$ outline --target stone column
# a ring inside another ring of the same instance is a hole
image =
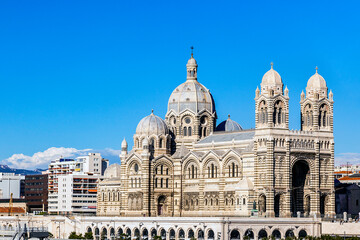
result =
[[[328,179],[330,187],[330,201],[329,212],[330,217],[334,217],[336,215],[335,210],[335,192],[334,185],[332,179],[332,174],[334,171],[334,142],[332,139],[330,142],[330,149],[331,153],[330,162],[329,160],[330,167],[328,167],[328,173],[329,179]]]
[[[201,214],[201,216],[204,212],[204,196],[205,194],[204,189],[205,185],[205,181],[203,177],[201,177],[199,181],[199,211]]]
[[[320,210],[320,197],[319,182],[319,178],[320,170],[319,172],[320,154],[320,144],[318,138],[315,142],[315,156],[313,165],[313,169],[310,170],[311,176],[311,187],[313,188],[313,192],[311,194],[311,199],[310,204],[311,202],[310,211],[310,215],[314,216],[315,213],[318,217],[319,216]]]
[[[273,217],[275,216],[274,209],[274,141],[273,137],[269,137],[267,143],[267,149],[266,164],[267,168],[266,173],[267,171],[266,178],[266,216],[269,217]]]
[[[149,167],[149,157],[146,155],[143,156],[142,171],[142,178],[141,187],[143,195],[143,203],[142,214],[145,216],[150,216],[150,201],[149,203],[150,195],[150,191],[151,187],[150,182],[151,184],[150,179],[152,175],[151,173],[151,169]]]
[[[291,167],[290,148],[290,141],[287,137],[285,142],[286,146],[286,154],[284,164],[284,169],[286,169],[284,175],[284,183],[286,187],[286,190],[284,198],[285,198],[285,202],[283,203],[284,209],[284,216],[281,217],[291,217],[292,213],[291,212],[291,200],[292,180],[292,171]]]

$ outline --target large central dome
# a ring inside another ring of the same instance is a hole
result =
[[[172,93],[169,99],[168,106],[168,112],[173,111],[178,114],[187,109],[193,111],[195,114],[207,109],[212,114],[215,110],[215,105],[212,96],[207,88],[201,84],[197,80],[197,64],[195,60],[192,55],[187,64],[187,80],[176,88]]]

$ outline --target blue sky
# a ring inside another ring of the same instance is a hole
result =
[[[335,148],[338,161],[360,162],[360,151],[356,139],[360,132],[360,109],[356,104],[360,102],[359,90],[360,84],[360,28],[359,1],[298,1],[171,1],[5,1],[0,1],[0,160],[13,166],[33,168],[46,165],[48,149],[75,149],[72,154],[88,149],[101,151],[114,162],[124,136],[132,145],[132,136],[139,121],[154,109],[156,115],[165,116],[169,96],[175,87],[185,81],[186,74],[185,65],[190,55],[190,46],[195,46],[194,55],[199,65],[198,80],[210,89],[215,99],[219,124],[229,114],[245,128],[254,128],[254,91],[272,62],[290,91],[290,128],[299,129],[299,106],[300,94],[317,65],[321,75],[326,79],[329,89],[333,89],[335,104]],[[21,164],[23,159],[28,159],[28,164]]]

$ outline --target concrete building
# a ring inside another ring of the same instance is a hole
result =
[[[101,178],[99,174],[95,175],[85,174],[77,174],[73,173],[68,175],[58,176],[58,199],[57,204],[51,203],[51,212],[57,212],[62,214],[73,213],[81,213],[94,214],[96,213],[97,195],[97,185]]]
[[[11,193],[13,194],[13,198],[16,199],[23,197],[23,189],[22,189],[24,185],[25,176],[19,175],[14,174],[16,173],[0,173],[0,198],[6,199],[10,199]]]
[[[343,214],[345,211],[348,215],[348,217],[352,217],[358,219],[360,215],[360,186],[356,184],[350,184],[342,183],[338,181],[335,182],[336,198],[336,213],[339,214]]]
[[[71,213],[74,209],[74,213],[94,213],[96,210],[96,189],[98,181],[105,171],[108,166],[108,160],[101,157],[100,153],[90,153],[86,156],[81,156],[74,159],[67,159],[63,158],[57,159],[51,162],[48,170],[49,174],[48,213]],[[82,183],[82,190],[74,189],[78,187],[78,181]]]
[[[31,212],[37,211],[38,212],[46,212],[48,209],[48,175],[46,174],[38,174],[36,175],[29,175],[25,176],[25,198],[27,206],[28,211]]]
[[[217,113],[214,100],[209,90],[197,80],[197,63],[192,54],[186,65],[186,81],[175,88],[169,98],[167,112],[164,119],[152,113],[141,120],[138,124],[133,138],[134,142],[133,149],[129,152],[126,140],[121,143],[121,172],[116,165],[105,181],[99,184],[97,215],[102,216],[115,216],[208,217],[248,217],[255,214],[268,218],[277,217],[335,215],[335,194],[333,181],[334,171],[333,100],[333,93],[328,90],[325,79],[317,72],[307,80],[306,93],[300,93],[300,108],[301,130],[289,130],[289,91],[284,85],[281,76],[272,67],[264,75],[259,88],[255,90],[255,129],[244,129],[230,117],[217,125]]]
[[[360,164],[342,164],[344,165],[335,166],[334,168],[335,172],[341,172],[339,171],[354,173],[360,173]]]

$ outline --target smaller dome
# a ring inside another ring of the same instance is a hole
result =
[[[227,120],[226,120],[222,122],[216,127],[216,131],[225,131],[229,132],[236,131],[241,131],[242,129],[241,125],[235,121],[231,120],[229,115]]]
[[[327,88],[325,79],[317,72],[312,76],[311,76],[309,80],[308,79],[307,87],[310,88],[316,89]]]
[[[128,145],[125,138],[124,138],[121,144],[121,148],[124,149],[122,148],[127,148],[128,146]]]
[[[197,65],[197,63],[194,57],[193,58],[193,54],[192,54],[190,59],[188,60],[187,65],[187,66],[190,65]]]
[[[148,116],[144,117],[139,123],[136,129],[136,134],[149,136],[153,134],[158,135],[165,135],[169,133],[167,126],[164,120],[157,116],[153,114],[153,110],[152,113]]]
[[[104,177],[107,178],[120,178],[121,170],[121,166],[118,164],[116,163],[111,165],[105,170],[104,175]]]
[[[278,72],[273,69],[273,66],[271,66],[271,69],[265,73],[262,79],[262,81],[261,85],[272,85],[270,86],[278,85],[283,85],[281,77]]]
[[[318,73],[318,69],[316,66],[316,73],[312,76],[309,78],[306,89],[307,97],[315,97],[317,93],[319,97],[322,98],[327,97],[327,88],[325,79],[319,74]]]

